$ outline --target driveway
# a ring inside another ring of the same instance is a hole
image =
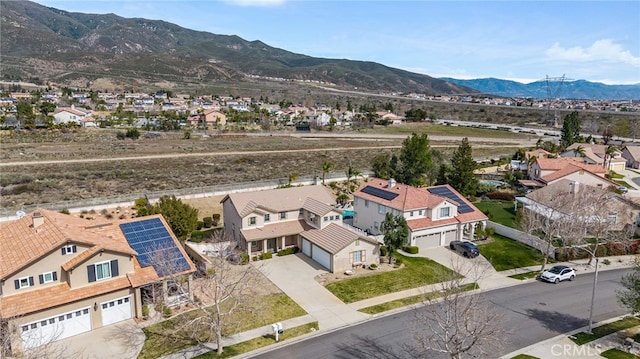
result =
[[[352,324],[367,319],[369,315],[359,312],[345,304],[315,280],[314,277],[318,275],[331,275],[328,271],[302,253],[280,257],[275,257],[269,260],[256,262],[251,262],[268,278],[294,301],[317,320],[321,330],[329,330]]]

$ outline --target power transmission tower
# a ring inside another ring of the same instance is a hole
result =
[[[564,74],[560,77],[550,77],[547,75],[544,80],[546,84],[547,98],[547,124],[557,128],[558,120],[558,116],[557,107],[555,106],[552,107],[552,101],[559,100],[563,82],[572,80],[573,79],[566,78]]]

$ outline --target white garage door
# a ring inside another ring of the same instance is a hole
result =
[[[89,331],[91,330],[91,320],[89,308],[83,308],[75,311],[61,314],[56,316],[43,319],[39,321],[26,324],[21,327],[22,332],[21,335],[24,349],[32,348]]]
[[[447,245],[448,246],[451,241],[457,240],[457,230],[451,230],[445,232],[445,245]]]
[[[104,326],[132,318],[132,314],[130,296],[110,301],[101,303],[102,313],[102,322],[103,326]]]
[[[311,257],[311,246],[310,242],[306,239],[303,238],[302,241],[302,250],[304,254],[310,257]]]
[[[330,270],[331,270],[331,254],[319,247],[314,244],[312,244],[312,259],[313,259],[324,267]]]
[[[420,249],[425,249],[432,248],[440,246],[440,233],[436,233],[434,234],[427,235],[416,237],[416,240],[415,238],[416,246]]]

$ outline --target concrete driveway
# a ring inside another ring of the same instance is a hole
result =
[[[315,276],[323,274],[328,275],[328,271],[302,253],[274,258],[264,261],[252,262],[260,271],[293,300],[318,321],[320,330],[328,330],[359,322],[368,318],[369,315],[359,312],[341,301],[314,279]]]

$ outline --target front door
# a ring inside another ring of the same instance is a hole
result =
[[[276,248],[276,239],[274,238],[272,239],[268,239],[267,242],[267,251],[272,253],[277,251]]]

